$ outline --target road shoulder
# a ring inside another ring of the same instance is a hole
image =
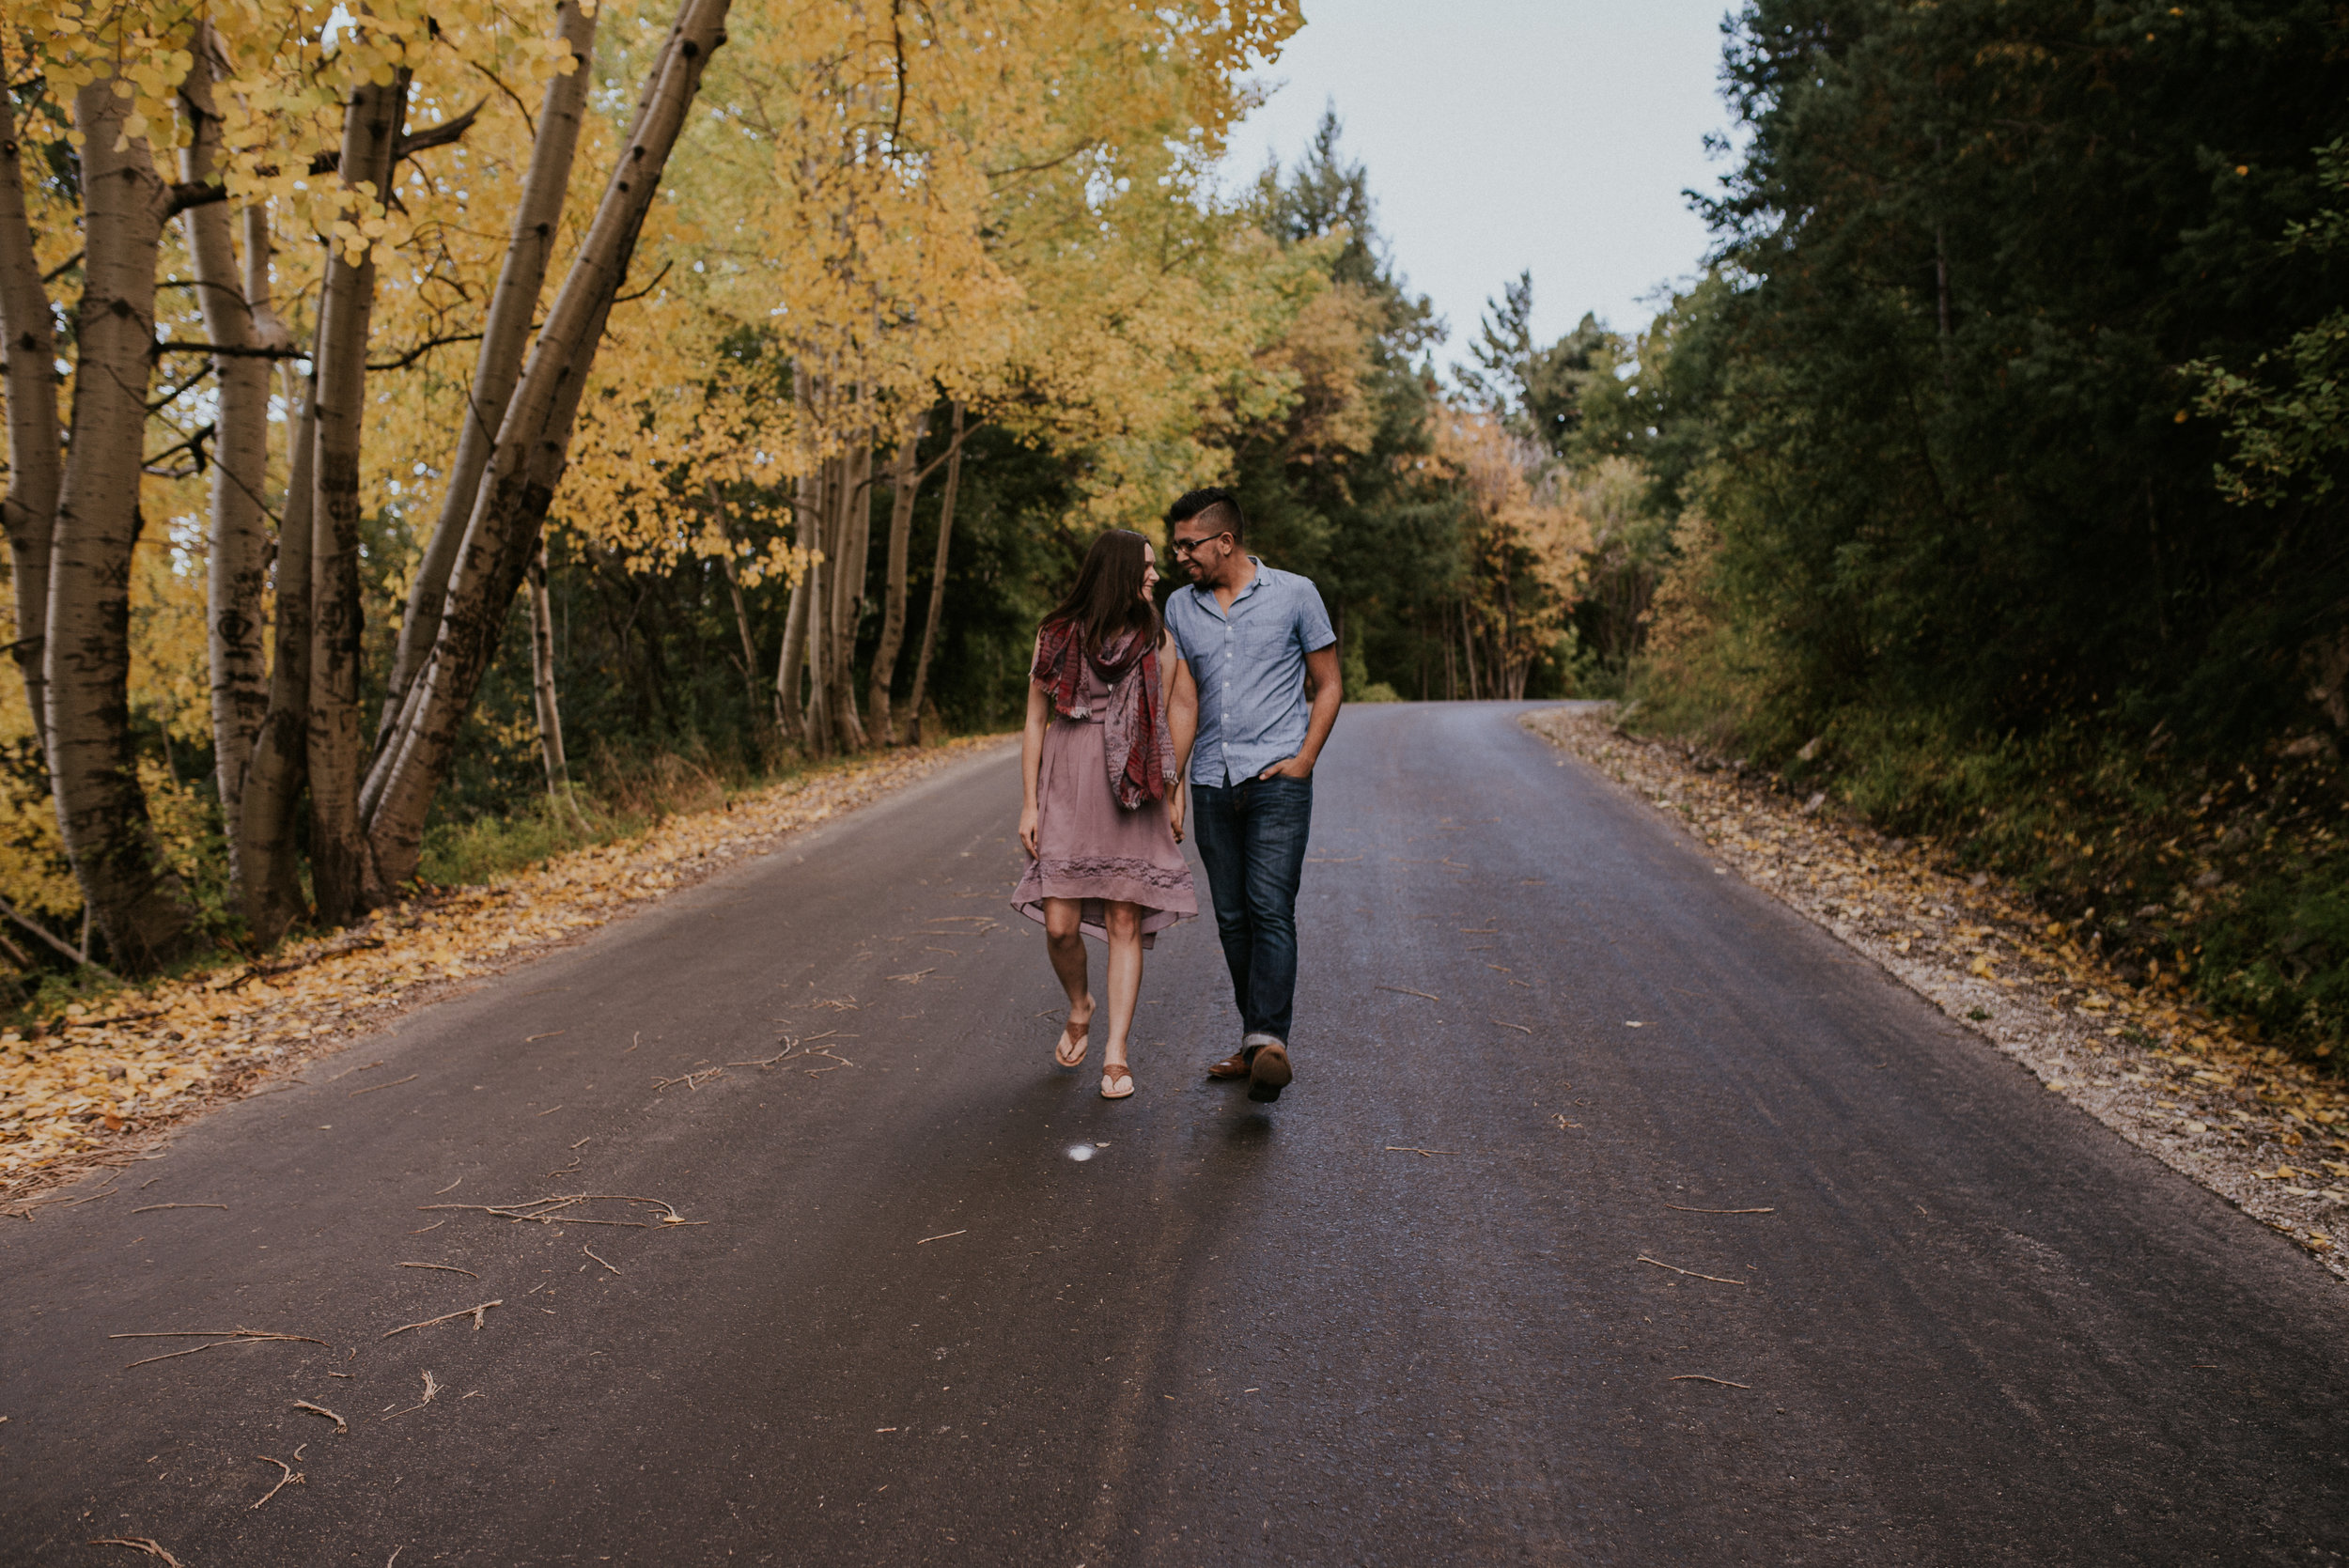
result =
[[[1525,726],[1652,807],[1698,842],[1719,874],[1738,876],[1859,952],[2129,1142],[2295,1242],[2338,1278],[2349,1279],[2339,1238],[2349,1205],[2349,1092],[2204,1012],[2170,985],[2130,986],[1996,877],[1954,875],[1930,850],[1832,817],[1699,753],[1619,732],[1606,712],[1554,707],[1524,716]]]
[[[857,760],[787,780],[708,812],[671,817],[638,836],[562,855],[493,883],[447,890],[380,910],[353,928],[288,947],[236,974],[211,971],[120,993],[101,1017],[69,1017],[67,1029],[45,1039],[0,1032],[0,1219],[30,1219],[48,1203],[94,1201],[107,1189],[70,1196],[65,1188],[83,1176],[156,1157],[167,1134],[207,1111],[280,1085],[305,1067],[401,1017],[587,936],[728,868],[775,850],[790,836],[847,815],[943,772],[989,756],[1009,741],[994,735]]]

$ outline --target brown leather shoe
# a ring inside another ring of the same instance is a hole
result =
[[[1293,1080],[1293,1072],[1283,1046],[1277,1044],[1268,1044],[1257,1048],[1251,1064],[1248,1096],[1252,1101],[1264,1102],[1278,1101],[1283,1090]]]
[[[1221,1080],[1228,1080],[1249,1078],[1252,1068],[1246,1053],[1242,1050],[1211,1064],[1206,1070],[1209,1078]]]

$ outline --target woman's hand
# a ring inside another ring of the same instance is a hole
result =
[[[1184,837],[1185,815],[1187,800],[1187,791],[1183,782],[1177,781],[1169,793],[1167,802],[1167,818],[1174,842],[1180,844]]]
[[[1040,858],[1039,840],[1039,809],[1034,803],[1023,804],[1019,830],[1019,840],[1032,858]]]

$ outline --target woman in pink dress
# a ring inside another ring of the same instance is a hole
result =
[[[1045,926],[1050,960],[1067,995],[1070,1011],[1053,1057],[1065,1068],[1082,1064],[1096,1008],[1083,934],[1106,941],[1109,1016],[1100,1094],[1114,1100],[1134,1093],[1128,1053],[1143,960],[1158,930],[1197,914],[1197,899],[1179,846],[1185,800],[1176,765],[1176,724],[1186,745],[1195,724],[1195,691],[1177,679],[1179,661],[1151,596],[1158,578],[1153,546],[1137,532],[1107,531],[1092,546],[1069,597],[1045,619],[1037,637],[1022,747],[1023,800],[1019,837],[1032,861],[1013,897],[1014,908]]]

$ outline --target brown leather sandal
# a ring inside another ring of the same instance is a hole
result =
[[[1061,1067],[1075,1068],[1082,1063],[1089,1050],[1088,1035],[1090,1019],[1084,1026],[1065,1026],[1063,1032],[1054,1048],[1054,1060]]]
[[[1133,1095],[1136,1086],[1127,1063],[1110,1063],[1104,1067],[1099,1094],[1105,1099],[1120,1099]]]

